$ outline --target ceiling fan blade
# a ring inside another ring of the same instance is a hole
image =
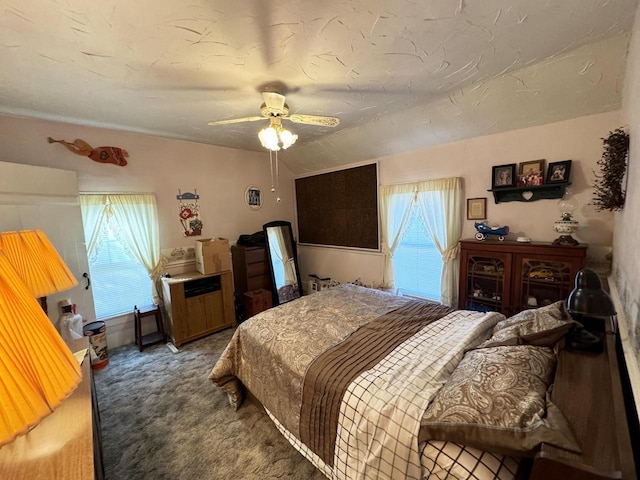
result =
[[[336,117],[332,117],[309,115],[297,114],[293,114],[282,118],[287,119],[295,123],[333,127],[334,127],[340,124],[340,120]]]
[[[278,93],[272,92],[263,92],[262,94],[265,102],[266,107],[270,110],[276,112],[282,112],[284,108],[285,104],[285,96]]]
[[[222,125],[238,123],[245,122],[249,122],[261,120],[264,120],[268,117],[258,116],[253,116],[251,117],[247,117],[232,119],[208,122],[208,125]]]

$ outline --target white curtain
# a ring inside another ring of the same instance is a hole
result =
[[[381,245],[384,258],[383,287],[392,289],[395,284],[393,261],[393,254],[396,249],[403,232],[407,227],[410,216],[411,206],[415,198],[415,185],[411,184],[398,184],[400,185],[379,186],[380,210],[381,222],[382,226],[381,230]]]
[[[81,208],[85,237],[85,242],[89,259],[94,258],[99,248],[100,233],[107,218],[107,195],[91,194],[83,194],[79,197]]]
[[[462,232],[462,179],[458,177],[379,187],[380,211],[382,226],[382,249],[385,259],[383,283],[385,287],[394,288],[393,254],[408,224],[412,207],[416,205],[428,233],[443,258],[443,269],[441,283],[441,304],[452,306],[457,304],[459,249],[458,243]]]
[[[159,303],[160,299],[157,291],[156,284],[161,275],[163,266],[161,260],[158,222],[156,200],[154,194],[81,194],[80,199],[88,255],[90,259],[99,250],[100,246],[98,240],[104,222],[111,217],[125,234],[119,237],[134,257],[146,268],[152,280],[152,291],[154,302]]]
[[[442,256],[443,264],[441,283],[441,303],[450,306],[457,306],[459,263],[459,241],[461,237],[463,220],[462,215],[463,194],[461,177],[448,178],[421,182],[417,185],[417,203],[422,220],[434,244]]]

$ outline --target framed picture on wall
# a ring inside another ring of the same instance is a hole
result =
[[[467,199],[467,220],[486,220],[486,204],[487,198],[485,197],[483,198],[471,198]]]
[[[519,163],[519,168],[517,186],[538,186],[544,184],[544,175],[545,159]]]
[[[247,206],[253,210],[257,210],[260,209],[263,203],[263,198],[261,190],[258,186],[251,185],[246,189],[245,194],[245,202]]]
[[[550,163],[547,173],[546,183],[561,183],[568,182],[571,168],[571,160],[567,160],[563,161]]]
[[[514,187],[516,183],[515,176],[516,178],[516,163],[511,164],[496,166],[492,167],[492,188]]]

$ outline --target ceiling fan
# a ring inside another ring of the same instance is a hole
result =
[[[244,122],[248,122],[269,119],[271,126],[280,125],[280,120],[284,119],[289,120],[295,123],[332,127],[339,125],[340,121],[337,117],[333,117],[299,114],[295,114],[289,115],[289,108],[285,101],[285,96],[278,93],[265,91],[262,94],[264,101],[260,108],[261,116],[255,116],[208,122],[208,125],[223,125]]]

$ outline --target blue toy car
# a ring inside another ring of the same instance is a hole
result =
[[[506,236],[509,232],[509,226],[496,227],[491,227],[485,222],[475,222],[475,227],[477,231],[475,235],[476,239],[481,241],[486,239],[488,235],[497,235],[499,241],[504,241]]]

